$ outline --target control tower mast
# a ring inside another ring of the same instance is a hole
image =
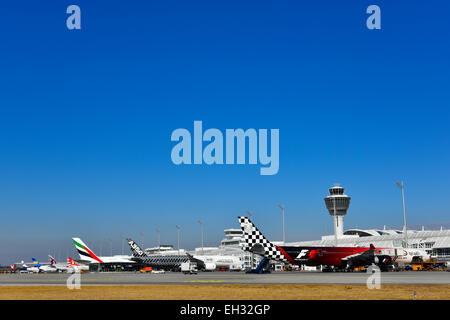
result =
[[[330,215],[333,217],[334,225],[335,239],[342,237],[343,233],[344,227],[343,221],[349,207],[351,198],[345,194],[345,189],[337,184],[335,186],[329,189],[329,195],[324,199],[325,203]]]

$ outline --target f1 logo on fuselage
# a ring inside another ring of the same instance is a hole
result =
[[[295,259],[296,260],[304,260],[308,259],[310,250],[303,249]]]

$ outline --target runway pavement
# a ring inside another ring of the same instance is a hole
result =
[[[114,273],[86,273],[81,275],[81,285],[126,285],[179,284],[213,285],[218,284],[256,284],[265,285],[288,284],[316,284],[331,285],[336,284],[359,285],[365,285],[369,275],[365,273],[329,273],[307,272],[280,272],[260,275],[228,272],[206,272],[195,275],[185,275],[181,273],[149,274],[118,272]],[[381,274],[381,285],[450,285],[450,272],[389,272]],[[0,275],[0,286],[54,286],[65,285],[70,274],[49,274],[43,273],[39,274],[20,274]]]

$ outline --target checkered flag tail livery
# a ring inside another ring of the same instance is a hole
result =
[[[247,251],[251,251],[253,247],[253,249],[260,248],[264,250],[264,256],[270,259],[284,262],[289,263],[289,262],[285,255],[282,251],[283,249],[269,242],[253,223],[252,223],[250,219],[246,217],[238,217],[244,236],[245,243],[243,249]],[[258,249],[253,251],[259,251]]]

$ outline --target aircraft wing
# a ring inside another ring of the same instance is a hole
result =
[[[350,255],[346,257],[341,259],[342,261],[355,265],[362,263],[360,262],[372,263],[374,260],[376,248],[372,245],[371,244],[370,249],[356,254]]]
[[[348,256],[344,258],[341,259],[344,261],[346,261],[359,260],[366,257],[369,258],[373,256],[373,254],[369,252],[371,251],[370,249],[368,250],[363,252]]]

